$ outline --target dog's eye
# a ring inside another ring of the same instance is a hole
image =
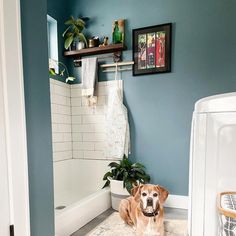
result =
[[[158,195],[159,194],[155,193],[154,192],[153,197],[157,197]]]
[[[148,195],[144,192],[143,194],[142,192],[142,196],[144,196],[144,197]]]

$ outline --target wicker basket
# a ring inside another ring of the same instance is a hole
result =
[[[218,194],[217,206],[219,214],[219,220],[220,222],[218,231],[220,236],[236,236],[236,192],[223,192]]]

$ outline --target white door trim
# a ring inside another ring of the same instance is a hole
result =
[[[10,216],[10,223],[14,225],[15,231],[15,235],[19,235],[30,236],[29,198],[28,179],[27,147],[26,136],[25,106],[24,95],[23,71],[22,54],[21,32],[20,11],[20,0],[0,0],[0,52],[1,62],[0,75],[2,78],[1,85],[3,89],[4,109],[3,115],[5,120],[6,152],[7,157],[9,186],[10,204],[11,209]]]
[[[0,191],[1,195],[0,208],[1,209],[0,214],[0,235],[9,235],[9,225],[11,224],[10,213],[10,208],[9,189],[8,168],[7,158],[6,141],[5,119],[5,117],[1,114],[4,114],[4,104],[3,89],[2,72],[1,67],[2,69],[2,65],[1,56],[0,59],[0,115],[0,167]],[[1,54],[1,46],[0,48],[0,56]],[[1,43],[1,36],[0,38],[0,45]]]

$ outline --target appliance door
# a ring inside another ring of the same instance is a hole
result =
[[[229,191],[233,190],[236,191],[236,112],[230,112],[226,113],[209,113],[207,116],[207,128],[206,151],[205,174],[205,196],[204,219],[204,234],[198,234],[201,235],[210,236],[217,235],[217,227],[218,229],[216,202],[217,193],[221,191]]]
[[[188,229],[188,234],[192,236],[204,236],[204,209],[205,193],[204,189],[205,183],[205,165],[206,143],[206,134],[207,114],[195,114],[194,112],[192,123],[191,141],[190,154],[190,166],[189,189],[189,207],[188,224],[189,222]]]

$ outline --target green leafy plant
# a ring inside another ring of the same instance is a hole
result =
[[[68,49],[71,45],[73,41],[79,40],[84,42],[86,46],[86,48],[88,44],[86,38],[82,32],[84,29],[86,24],[84,20],[82,18],[78,18],[76,19],[72,16],[71,15],[70,19],[65,22],[65,25],[68,25],[67,29],[66,29],[62,35],[65,39],[64,45],[65,49]]]
[[[123,187],[126,188],[129,193],[131,193],[131,188],[132,190],[133,186],[140,184],[138,183],[142,183],[144,184],[149,182],[150,180],[150,176],[145,172],[145,168],[142,164],[138,163],[132,163],[125,155],[122,160],[118,163],[114,162],[111,162],[108,166],[112,169],[104,175],[103,180],[106,180],[105,185],[102,187],[104,188],[110,185],[110,179],[123,181]]]
[[[74,81],[76,78],[69,75],[68,69],[67,68],[65,64],[59,61],[53,60],[54,59],[49,59],[49,74],[53,76],[60,75],[58,76],[66,77],[66,84],[69,81]],[[59,71],[57,74],[55,68],[57,67],[58,65],[58,69]]]

